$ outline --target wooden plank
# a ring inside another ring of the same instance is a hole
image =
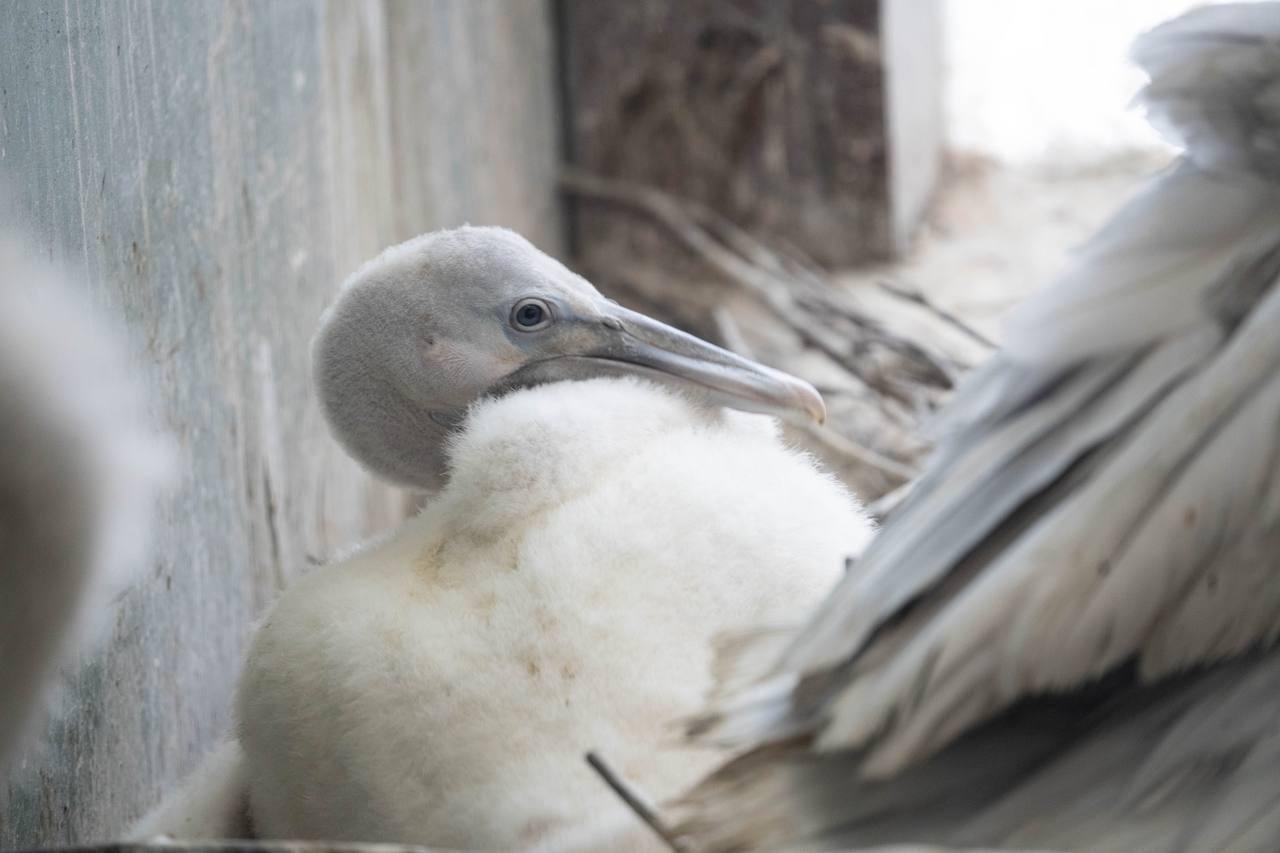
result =
[[[944,49],[940,0],[893,0],[884,7],[883,42],[885,55],[889,186],[892,249],[899,253],[906,250],[933,197],[940,174],[945,133],[942,75]]]
[[[393,161],[397,184],[397,227],[403,234],[417,233],[425,221],[433,227],[458,224],[501,224],[516,229],[544,250],[557,255],[565,246],[560,197],[551,191],[560,165],[560,115],[554,73],[556,58],[549,3],[538,0],[393,0],[388,4],[389,83],[393,133]]]
[[[75,663],[61,712],[0,787],[0,849],[111,839],[155,800],[230,726],[234,681],[254,621],[289,579],[366,534],[394,523],[407,508],[404,495],[369,481],[331,440],[310,395],[307,345],[320,313],[346,274],[385,245],[424,230],[468,219],[520,226],[554,252],[561,238],[553,182],[555,165],[552,61],[546,3],[455,0],[425,4],[286,2],[258,3],[28,2],[6,3],[0,35],[0,178],[15,216],[44,252],[83,270],[90,298],[126,319],[140,371],[155,390],[154,417],[180,444],[183,482],[159,507],[158,538],[150,572],[118,602],[111,639],[101,652]],[[430,98],[417,103],[413,90],[432,70],[439,76]],[[478,127],[492,133],[478,144],[467,138]]]

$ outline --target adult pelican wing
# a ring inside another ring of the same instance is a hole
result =
[[[939,424],[940,445],[923,478],[832,597],[761,682],[714,707],[692,727],[702,737],[752,746],[673,806],[686,844],[695,849],[936,843],[962,846],[1136,850],[1273,850],[1280,837],[1280,653],[1270,649],[1280,629],[1280,115],[1280,3],[1254,3],[1200,8],[1141,37],[1133,56],[1151,77],[1140,99],[1154,124],[1185,148],[1182,158],[1141,192],[1082,250],[1059,281],[1016,314],[1003,352],[969,380]]]

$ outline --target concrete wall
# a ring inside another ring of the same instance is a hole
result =
[[[291,577],[404,513],[406,497],[368,482],[327,435],[308,389],[307,343],[320,313],[344,275],[383,246],[424,230],[465,221],[510,224],[553,252],[561,248],[561,222],[553,188],[557,156],[550,19],[543,0],[437,0],[433,2],[34,2],[23,0],[0,9],[0,182],[19,221],[49,255],[83,269],[91,297],[127,320],[141,370],[155,389],[154,419],[179,439],[184,481],[160,506],[158,543],[146,578],[118,601],[110,643],[71,672],[66,711],[47,728],[44,749],[30,749],[0,788],[0,848],[85,842],[114,836],[171,785],[227,727],[233,685],[253,620]]]

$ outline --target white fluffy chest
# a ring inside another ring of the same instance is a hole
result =
[[[259,633],[240,692],[242,735],[251,766],[254,817],[263,835],[398,841],[457,846],[524,847],[608,815],[629,818],[583,763],[583,752],[596,749],[653,796],[669,796],[693,780],[714,758],[678,747],[672,722],[698,710],[709,686],[710,640],[727,629],[800,620],[838,579],[844,556],[861,548],[869,528],[848,497],[805,461],[772,444],[735,447],[722,436],[695,431],[674,434],[628,457],[613,459],[596,474],[531,513],[505,512],[503,528],[476,528],[476,513],[444,499],[388,545],[309,578],[288,594]]]

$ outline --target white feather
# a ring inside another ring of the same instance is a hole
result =
[[[871,527],[848,494],[806,457],[782,447],[768,418],[707,410],[639,381],[595,380],[547,385],[476,405],[450,449],[450,482],[420,516],[383,543],[309,576],[288,591],[264,623],[250,654],[240,694],[240,731],[248,762],[254,825],[262,837],[380,840],[493,849],[565,844],[616,824],[633,834],[633,818],[582,762],[585,751],[596,749],[625,777],[653,798],[671,796],[715,763],[717,752],[680,745],[673,723],[697,709],[713,685],[711,639],[727,629],[803,618],[841,576],[846,556],[861,551]]]
[[[168,838],[197,839],[247,839],[253,837],[249,811],[247,777],[244,756],[237,741],[229,740],[217,746],[202,762],[199,768],[158,806],[132,826],[126,834],[127,839],[145,842]]]
[[[170,448],[147,426],[142,394],[132,375],[118,331],[72,290],[64,275],[38,262],[15,239],[0,237],[0,445],[5,449],[0,462],[0,764],[47,699],[58,660],[98,639],[113,610],[112,602],[145,562],[154,496],[167,477]]]

